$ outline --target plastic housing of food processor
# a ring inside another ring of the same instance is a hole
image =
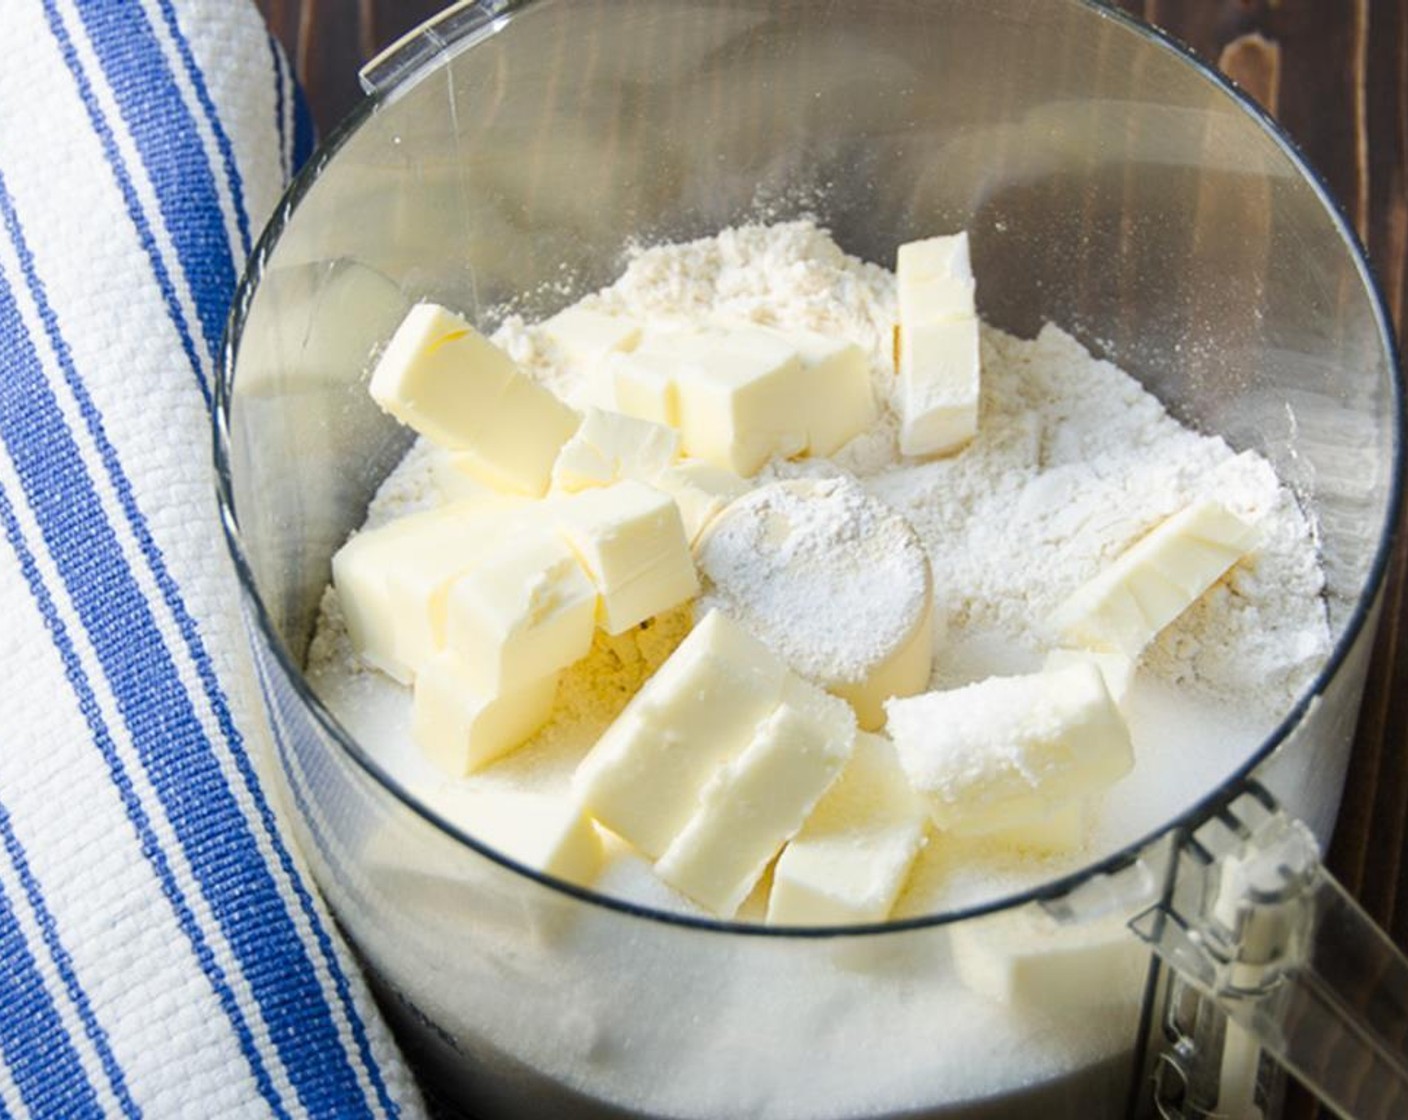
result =
[[[1360,251],[1323,187],[1273,125],[1217,76],[1155,32],[1089,0],[539,0],[455,5],[364,71],[368,97],[301,174],[259,244],[236,302],[218,391],[216,455],[223,509],[279,753],[277,772],[314,874],[431,1085],[476,1116],[994,1117],[1249,1116],[1274,1113],[1283,1063],[1347,1117],[1390,1116],[1408,1108],[1408,975],[1401,955],[1328,877],[1318,862],[1337,810],[1399,501],[1401,401],[1391,331]],[[521,868],[415,803],[319,702],[300,673],[330,562],[409,439],[365,394],[368,361],[414,299],[437,299],[490,329],[506,307],[535,318],[614,278],[628,245],[709,235],[733,223],[814,213],[850,254],[889,263],[898,244],[938,230],[969,229],[983,318],[1025,336],[1050,319],[1137,377],[1185,423],[1267,456],[1315,520],[1323,553],[1334,655],[1265,743],[1177,820],[1149,821],[1148,837],[1079,874],[980,909],[872,928],[782,931],[688,919],[604,899]],[[1140,967],[1107,1008],[1008,1010],[983,1083],[956,1094],[934,1070],[968,1025],[951,992],[954,931],[1031,921],[1074,931],[1115,916]],[[936,1057],[887,1065],[883,1040],[896,1008],[930,1003],[931,1024],[903,1050]],[[1098,1013],[1102,1039],[1053,1063],[1024,1059],[1034,1035],[1071,1030]]]

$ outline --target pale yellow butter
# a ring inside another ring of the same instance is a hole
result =
[[[780,705],[758,725],[750,742],[736,757],[724,763],[702,790],[696,810],[655,866],[662,880],[720,917],[732,917],[778,851],[798,830],[849,759],[856,735],[855,715],[846,703],[791,674],[784,683]]]
[[[422,531],[385,569],[389,623],[395,632],[395,657],[414,674],[445,647],[446,606],[449,588],[456,580],[480,564],[503,537],[534,521],[534,508],[530,503],[500,498],[477,501],[472,499],[445,508],[446,518],[433,534]]]
[[[632,353],[610,355],[604,368],[609,374],[615,407],[625,413],[647,421],[678,428],[680,423],[676,381],[680,363],[676,355],[648,342]]]
[[[867,359],[856,343],[809,331],[786,331],[782,337],[798,351],[805,375],[799,381],[799,405],[806,415],[807,453],[814,457],[828,456],[871,426],[877,414]]]
[[[899,440],[901,452],[907,455],[926,455],[953,452],[971,440],[977,431],[980,385],[979,321],[973,318],[901,324],[898,401],[901,417]]]
[[[406,547],[408,517],[384,527],[356,532],[332,557],[332,580],[351,643],[362,660],[402,683],[410,683],[413,671],[396,657],[395,620],[387,587],[386,573]]]
[[[599,821],[652,859],[661,856],[693,815],[700,793],[719,765],[740,752],[751,741],[758,726],[781,702],[787,670],[783,663],[745,629],[719,612],[711,612],[697,625],[659,670],[648,680],[579,766],[573,782],[586,808]]]
[[[1259,530],[1214,500],[1200,500],[1162,523],[1124,552],[1114,563],[1077,590],[1056,612],[1050,624],[1065,642],[1097,650],[1116,651],[1133,658],[1162,630],[1208,590],[1229,569],[1257,546]]]
[[[457,827],[516,862],[531,869],[585,887],[593,886],[605,863],[605,853],[601,837],[578,803],[564,795],[447,785],[419,791],[431,808]]]
[[[745,477],[754,474],[771,458],[829,454],[869,426],[876,412],[865,353],[853,342],[803,330],[786,330],[745,322],[723,321],[705,330],[668,332],[647,338],[634,353],[614,357],[614,388],[618,407],[626,413],[679,428],[685,454]]]
[[[546,320],[540,328],[571,363],[592,364],[609,352],[628,352],[636,346],[641,336],[641,326],[631,319],[576,307],[569,307]]]
[[[991,840],[1003,846],[1043,856],[1074,851],[1082,847],[1087,839],[1088,804],[1091,799],[1079,798],[1054,807],[1043,816],[988,834]]]
[[[553,460],[580,420],[572,409],[524,375],[509,356],[474,329],[465,319],[433,303],[422,303],[413,307],[382,353],[371,378],[370,393],[385,410],[438,445],[460,453],[458,464],[502,490],[536,496],[546,491]]]
[[[1097,669],[1093,664],[1078,664],[1057,671],[1012,677],[995,677],[958,689],[893,700],[886,704],[887,726],[910,782],[925,799],[933,822],[941,828],[967,834],[992,833],[1040,822],[1065,805],[1100,792],[1128,773],[1134,763],[1129,732]]]
[[[475,673],[458,653],[444,650],[422,666],[416,678],[412,706],[412,734],[417,745],[436,766],[452,777],[465,777],[519,746],[544,724],[551,713],[559,674],[551,673],[495,695],[474,689]]]
[[[450,584],[446,595],[445,646],[459,653],[471,684],[477,691],[492,695],[513,691],[546,674],[568,667],[589,653],[595,629],[598,591],[567,544],[550,528],[527,528],[511,535],[491,549],[480,563]]]
[[[850,340],[803,329],[785,329],[727,320],[724,338],[746,341],[751,336],[769,340],[796,354],[801,368],[788,384],[788,423],[799,420],[804,432],[805,444],[800,450],[811,456],[828,456],[871,425],[877,415],[868,364],[863,348]]]
[[[429,569],[459,571],[473,562],[484,533],[476,525],[480,518],[499,517],[515,503],[496,498],[468,500],[413,514],[352,536],[332,557],[332,577],[351,642],[365,661],[403,683],[410,683],[418,663],[436,647],[434,611],[438,605],[433,586],[423,597],[410,590],[422,582]]]
[[[898,251],[896,272],[899,308],[899,343],[897,401],[901,418],[899,448],[905,455],[929,455],[955,452],[976,434],[980,391],[979,327],[976,316],[975,289],[969,258],[967,232],[904,244]]]
[[[712,521],[734,500],[749,491],[749,484],[734,472],[700,460],[683,459],[664,469],[654,477],[652,484],[673,497],[679,508],[687,537],[692,545],[696,544]]]
[[[446,503],[495,495],[499,493],[497,489],[473,472],[472,468],[460,465],[460,458],[457,453],[436,447],[430,461],[430,477],[436,490]]]
[[[971,267],[968,234],[963,232],[953,235],[939,236],[901,245],[897,253],[896,281],[900,323],[907,324],[967,318],[975,316],[975,283]]]
[[[593,487],[601,487],[626,478],[650,483],[678,458],[679,434],[668,426],[617,412],[588,407],[577,431],[563,446],[553,466],[551,487],[555,491],[574,492]]]
[[[890,742],[882,736],[862,732],[857,735],[852,756],[836,782],[817,805],[798,834],[785,846],[774,868],[767,921],[776,925],[860,924],[886,920],[926,839],[928,816],[923,800],[913,791]]]
[[[807,450],[808,410],[803,403],[803,366],[798,350],[776,334],[760,327],[682,338],[677,344],[680,360],[675,381],[683,452],[745,477],[753,475],[772,457],[791,457]]]
[[[635,480],[625,480],[607,487],[585,490],[553,502],[553,512],[557,525],[593,580],[601,597],[597,622],[608,634],[619,634],[650,617],[693,597],[698,591],[698,580],[678,507],[670,496]]]
[[[1117,706],[1123,706],[1128,696],[1135,669],[1135,661],[1122,653],[1115,652],[1057,648],[1050,651],[1044,660],[1042,668],[1045,672],[1060,669],[1082,662],[1090,662],[1099,669],[1112,699]]]
[[[998,1002],[1028,1008],[1038,1008],[1044,1013],[1126,1002],[1139,989],[1149,965],[1149,949],[1129,930],[1125,916],[1116,913],[1078,924],[1061,925],[1032,906],[950,925],[953,960],[958,975],[969,988]]]

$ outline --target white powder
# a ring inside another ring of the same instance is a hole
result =
[[[905,521],[853,483],[840,479],[767,484],[733,502],[710,528],[696,553],[704,588],[699,611],[717,607],[738,618],[800,674],[827,685],[859,683],[903,646],[923,619],[929,588],[926,559],[920,540]]]
[[[934,684],[948,687],[995,673],[1034,670],[1051,642],[1042,623],[1054,605],[1158,521],[1200,496],[1216,496],[1244,515],[1261,517],[1267,543],[1164,632],[1142,660],[1128,700],[1136,770],[1107,797],[1084,854],[1045,863],[982,842],[933,838],[895,912],[906,917],[1020,890],[1142,835],[1221,782],[1253,749],[1329,650],[1319,571],[1306,518],[1263,460],[1182,428],[1134,381],[1052,326],[1030,341],[986,329],[979,437],[962,454],[929,463],[898,457],[891,396],[894,286],[889,272],[848,258],[814,225],[793,223],[728,231],[711,240],[639,251],[620,280],[583,305],[649,319],[695,320],[716,313],[841,335],[868,352],[882,418],[829,460],[772,464],[763,479],[849,475],[909,520],[921,539],[952,632],[936,659]],[[548,935],[525,935],[522,917],[546,899],[525,887],[500,941],[476,894],[464,939],[420,945],[425,976],[406,976],[413,997],[437,1010],[437,1025],[474,1050],[486,1039],[546,1078],[644,1114],[694,1118],[747,1115],[769,1120],[875,1117],[997,1097],[1074,1073],[1098,1078],[1101,1063],[1127,1049],[1136,1031],[1139,993],[1097,1015],[1001,1006],[965,988],[952,973],[944,931],[920,930],[835,943],[752,940],[675,930],[584,906]],[[589,659],[567,673],[551,723],[525,747],[471,780],[486,785],[561,791],[577,760],[686,630],[690,612],[681,609],[619,639],[599,638]],[[313,686],[354,735],[409,784],[439,781],[409,741],[409,693],[356,663],[330,595],[308,666]],[[535,326],[510,318],[495,337],[521,362],[569,400],[582,392],[587,371],[564,364]],[[415,450],[385,484],[369,512],[369,524],[434,500],[429,455]],[[610,866],[598,887],[651,906],[691,911],[635,859]],[[733,1044],[719,1029],[759,1017],[787,1026],[765,1047]],[[445,976],[485,973],[464,998],[445,996]],[[1058,1097],[1016,1105],[1017,1114],[1067,1115]],[[412,892],[419,875],[409,867],[390,879]],[[401,959],[408,953],[399,931],[382,950]]]

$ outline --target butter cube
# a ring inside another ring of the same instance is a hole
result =
[[[663,425],[679,428],[680,420],[676,381],[681,364],[675,354],[657,349],[653,344],[643,346],[632,354],[611,354],[606,367],[613,383],[615,405],[622,413]]]
[[[865,353],[854,343],[803,330],[783,330],[745,322],[729,323],[704,331],[676,331],[649,338],[632,354],[615,356],[613,370],[617,407],[629,414],[680,428],[685,453],[744,476],[755,473],[770,457],[831,453],[868,426],[876,413]]]
[[[431,762],[451,777],[465,777],[521,745],[547,721],[553,705],[559,674],[551,673],[499,694],[481,692],[472,685],[476,674],[459,653],[446,650],[427,661],[416,677],[412,706],[412,737]]]
[[[1100,672],[1112,699],[1116,705],[1122,707],[1127,697],[1135,669],[1133,659],[1121,653],[1057,648],[1050,651],[1043,662],[1043,671],[1057,670],[1082,662],[1089,662],[1095,665]]]
[[[756,473],[770,458],[795,456],[808,448],[806,393],[802,360],[794,347],[769,330],[755,327],[683,339],[678,343],[681,360],[676,380],[680,427],[684,452],[745,477]]]
[[[976,434],[980,388],[979,326],[975,307],[975,289],[969,257],[967,232],[901,245],[897,259],[897,283],[899,307],[898,404],[901,420],[899,448],[906,455],[941,454],[957,450]]]
[[[476,475],[471,465],[463,463],[458,453],[437,447],[430,461],[430,474],[432,482],[443,501],[448,502],[498,495],[498,490]]]
[[[1066,642],[1096,650],[1119,652],[1131,658],[1203,594],[1235,564],[1258,545],[1259,530],[1214,500],[1201,500],[1166,520],[1124,552],[1115,562],[1080,588],[1056,610],[1050,624]]]
[[[386,574],[404,549],[405,523],[393,523],[387,526],[355,533],[332,557],[332,579],[351,642],[361,659],[402,683],[410,683],[413,671],[396,656],[395,635],[395,613],[391,607]]]
[[[692,545],[696,544],[707,527],[732,501],[748,492],[749,484],[735,473],[701,460],[683,459],[659,472],[651,484],[674,497],[679,508],[687,537]]]
[[[578,425],[577,413],[522,373],[508,355],[476,331],[465,319],[433,303],[422,303],[413,307],[386,347],[371,377],[370,394],[386,411],[442,447],[461,452],[461,464],[498,489],[538,496],[545,492],[554,458]]]
[[[631,319],[570,306],[542,323],[542,329],[549,339],[571,362],[583,364],[594,363],[607,353],[631,351],[641,338],[641,326]]]
[[[530,530],[502,541],[475,567],[458,578],[448,588],[446,602],[445,645],[461,655],[468,680],[476,690],[492,696],[511,691],[541,676],[570,666],[591,651],[599,595],[569,547],[555,533]]]
[[[504,535],[514,531],[533,516],[534,506],[502,499],[479,502],[471,500],[444,508],[447,516],[444,526],[433,533],[421,532],[387,569],[385,576],[396,659],[414,674],[444,647],[448,588],[460,577],[477,566]]]
[[[1123,915],[1115,913],[1080,924],[1062,925],[1031,906],[949,925],[954,965],[959,977],[970,989],[999,1002],[1020,1007],[1039,1008],[1044,1012],[1138,1003],[1150,960],[1148,947],[1131,932]]]
[[[677,505],[668,495],[632,479],[603,488],[585,490],[560,500],[554,508],[558,526],[597,586],[600,597],[598,624],[610,635],[620,634],[648,618],[695,596],[700,586]]]
[[[694,813],[700,793],[720,764],[742,751],[753,738],[758,725],[781,703],[787,668],[770,650],[738,624],[716,611],[704,618],[642,688],[593,747],[574,775],[574,785],[591,815],[652,859],[661,856]]]
[[[769,862],[798,830],[849,759],[856,736],[856,718],[847,704],[795,676],[787,676],[780,705],[758,725],[750,743],[714,775],[702,790],[697,809],[655,866],[662,880],[720,917],[732,917],[755,886]]]
[[[775,866],[767,916],[770,925],[862,924],[886,920],[926,839],[928,813],[922,800],[912,789],[892,745],[885,737],[862,732],[857,735],[852,756],[834,785],[819,802],[799,833],[786,845]]]
[[[797,403],[804,410],[807,441],[806,452],[812,456],[828,456],[869,427],[875,418],[876,409],[867,360],[861,348],[856,343],[809,331],[790,330],[783,337],[797,350],[803,366],[802,393]]]
[[[979,324],[976,318],[901,323],[898,402],[901,419],[899,441],[901,453],[908,455],[940,454],[956,450],[976,435],[980,392]]]
[[[584,411],[581,426],[562,448],[552,470],[552,490],[572,492],[607,485],[628,477],[648,483],[677,459],[679,444],[679,433],[665,425],[616,412],[590,407]]]
[[[1090,664],[1078,664],[1053,672],[1011,677],[993,677],[962,688],[888,701],[888,726],[902,764],[914,788],[925,797],[933,822],[940,828],[964,834],[991,833],[1039,822],[1064,805],[1101,791],[1130,771],[1133,761],[1129,732],[1096,667]]]
[[[392,579],[394,575],[438,559],[452,558],[451,568],[471,563],[476,544],[484,534],[475,524],[480,517],[494,515],[508,508],[509,503],[493,499],[456,503],[416,513],[353,535],[332,557],[332,576],[351,641],[364,660],[402,683],[410,683],[421,657],[419,636],[433,627],[430,619],[421,620],[431,605],[408,606],[406,590]],[[433,646],[433,637],[424,640]]]
[[[900,322],[908,326],[927,322],[975,317],[975,284],[971,267],[968,235],[966,231],[955,235],[940,236],[901,245],[898,251],[896,274]]]
[[[447,785],[424,791],[422,795],[432,809],[461,830],[525,867],[583,887],[591,887],[602,871],[606,859],[601,837],[578,803],[565,796],[540,793]]]
[[[1087,835],[1087,799],[1078,799],[1057,806],[1043,816],[1012,827],[990,833],[987,838],[1000,845],[1043,856],[1076,851],[1084,845]]]

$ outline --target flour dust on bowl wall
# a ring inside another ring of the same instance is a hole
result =
[[[1325,840],[1332,825],[1357,705],[1395,490],[1396,410],[1390,347],[1362,262],[1315,185],[1263,122],[1184,57],[1126,20],[1082,2],[835,5],[620,3],[607,10],[541,0],[462,12],[369,73],[375,92],[298,183],[244,288],[229,351],[219,444],[236,545],[299,833],[323,888],[436,1086],[482,1116],[853,1117],[1125,1116],[1139,1072],[1150,953],[1127,923],[1161,901],[1182,828],[1255,783]]]

